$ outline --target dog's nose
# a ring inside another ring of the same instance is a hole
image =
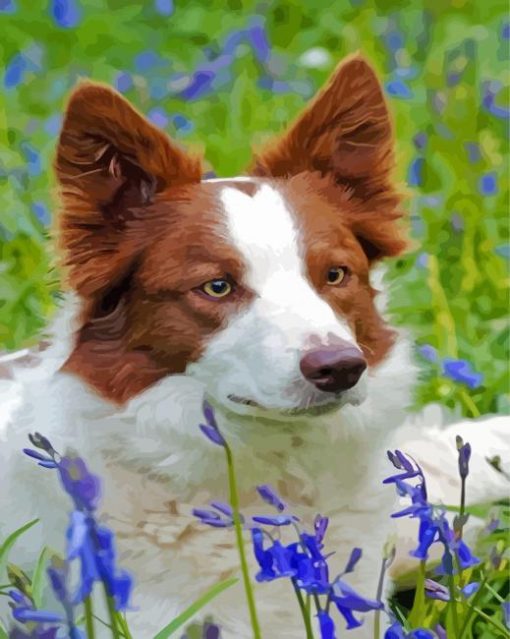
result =
[[[346,342],[332,346],[316,348],[306,353],[300,361],[300,368],[304,377],[322,391],[334,393],[352,388],[358,381],[367,365],[361,350]]]

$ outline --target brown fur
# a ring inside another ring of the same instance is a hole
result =
[[[63,205],[59,221],[59,243],[68,283],[83,299],[83,310],[76,345],[64,368],[78,375],[110,400],[122,403],[166,375],[183,372],[189,362],[197,360],[211,335],[225,325],[229,317],[252,299],[253,293],[242,286],[244,266],[240,255],[225,241],[218,192],[226,184],[200,183],[201,166],[134,110],[120,95],[106,86],[84,83],[72,95],[67,108],[55,164]],[[348,319],[370,364],[380,362],[392,344],[392,335],[376,312],[368,277],[371,260],[398,253],[405,247],[396,223],[401,215],[400,198],[391,181],[393,139],[388,114],[377,79],[365,61],[354,56],[339,66],[329,83],[277,143],[257,158],[252,174],[273,179],[294,210],[307,242],[303,248],[311,282],[332,307]],[[205,281],[227,276],[238,283],[233,294],[222,300],[209,300],[198,289]],[[347,266],[351,274],[348,286],[331,287],[324,284],[330,266]],[[231,182],[227,184],[253,196],[258,184]]]

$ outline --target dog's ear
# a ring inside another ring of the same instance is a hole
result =
[[[80,85],[72,94],[68,103],[56,154],[55,169],[60,192],[62,208],[59,219],[59,242],[68,279],[72,287],[84,296],[100,292],[122,277],[141,237],[144,214],[157,193],[171,186],[200,181],[201,175],[200,161],[189,156],[140,114],[119,94],[109,87],[101,84],[87,82]]]
[[[370,65],[358,54],[346,58],[336,69],[325,86],[286,131],[256,157],[250,173],[257,176],[274,177],[291,177],[304,172],[317,172],[331,177],[331,182],[348,189],[360,200],[372,202],[372,212],[352,220],[352,226],[370,260],[400,253],[406,246],[393,222],[403,214],[400,209],[401,195],[395,188],[391,178],[394,162],[394,141],[391,121],[379,81]]]
[[[373,187],[391,170],[393,162],[393,140],[391,123],[379,81],[369,64],[359,54],[348,58],[339,65],[327,83],[284,134],[255,158],[255,163],[251,173],[258,176],[289,177],[305,171],[318,171],[332,174],[338,182],[361,186],[361,182],[370,182]]]

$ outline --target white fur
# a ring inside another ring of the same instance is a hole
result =
[[[129,614],[135,639],[149,639],[176,614],[218,580],[239,571],[232,531],[203,528],[191,515],[192,507],[205,506],[209,500],[228,498],[223,451],[206,440],[198,430],[204,393],[215,403],[220,428],[232,445],[239,479],[242,507],[246,513],[269,512],[256,498],[254,488],[259,483],[273,483],[308,527],[317,512],[332,517],[327,548],[336,551],[332,570],[340,570],[353,546],[361,546],[365,553],[350,581],[366,595],[375,595],[381,549],[389,530],[394,491],[380,483],[389,470],[383,453],[398,426],[404,423],[414,377],[408,344],[403,335],[384,362],[365,375],[363,396],[349,395],[333,412],[313,417],[304,413],[291,418],[275,409],[296,407],[308,391],[307,402],[321,403],[325,398],[305,386],[298,374],[298,355],[312,334],[324,341],[330,333],[353,341],[346,325],[316,294],[305,279],[299,251],[299,234],[285,205],[275,192],[263,186],[254,200],[232,189],[223,189],[229,233],[249,265],[250,284],[258,295],[249,309],[237,317],[210,343],[203,357],[183,375],[169,376],[130,401],[123,410],[116,409],[75,378],[58,371],[72,349],[78,302],[71,302],[72,312],[61,319],[51,347],[36,368],[20,370],[14,380],[2,381],[0,426],[2,479],[0,536],[37,515],[42,522],[18,542],[12,558],[30,568],[42,543],[62,549],[68,499],[60,491],[54,471],[41,469],[18,451],[27,444],[28,432],[41,431],[58,450],[75,447],[104,481],[103,518],[117,531],[121,564],[136,574],[135,612]],[[299,618],[289,585],[283,581],[255,586],[265,638],[289,639],[301,636]],[[242,590],[239,584],[214,601],[207,611],[216,616],[224,628],[224,639],[250,638]],[[259,410],[229,403],[228,394],[248,396],[273,410]],[[477,442],[479,459],[499,445],[497,438]],[[454,451],[445,444],[443,455],[449,459],[447,476],[453,475]],[[420,430],[410,423],[406,436],[420,442]],[[371,625],[350,636],[372,636]],[[488,467],[486,485],[501,491],[502,484],[492,483]],[[412,449],[420,459],[420,443]],[[439,438],[439,423],[433,437]]]

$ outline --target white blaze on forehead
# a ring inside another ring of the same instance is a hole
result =
[[[277,190],[265,183],[251,196],[237,189],[229,187],[222,188],[221,197],[225,209],[229,233],[236,247],[243,256],[247,267],[246,284],[258,294],[261,306],[267,301],[271,311],[284,313],[295,327],[298,322],[303,333],[319,333],[327,329],[342,338],[352,340],[352,335],[346,325],[312,287],[306,276],[306,268],[300,248],[300,231],[285,201]]]

